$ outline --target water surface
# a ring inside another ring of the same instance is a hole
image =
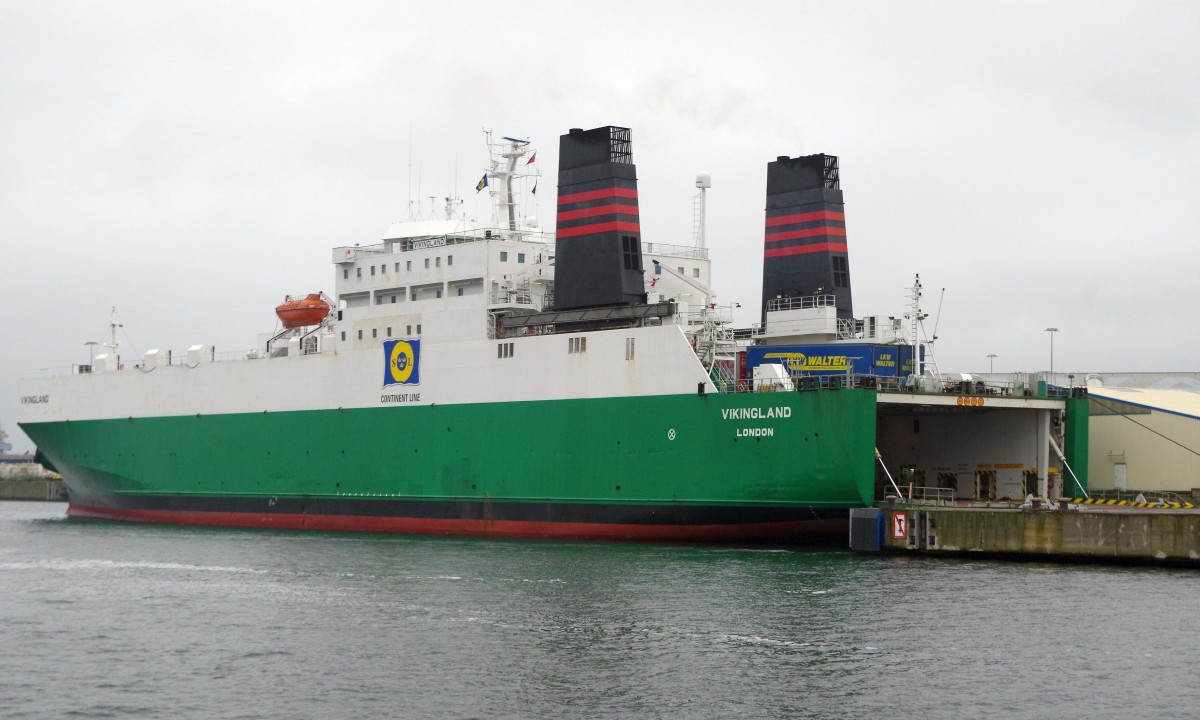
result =
[[[839,551],[495,540],[182,528],[65,520],[63,504],[0,502],[0,718],[553,718],[1196,717],[1191,691],[1200,656],[1195,626],[1200,608],[1200,575],[1191,570],[863,557]]]

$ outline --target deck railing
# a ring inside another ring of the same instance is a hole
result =
[[[907,377],[896,377],[847,373],[828,375],[793,375],[784,380],[764,379],[756,386],[754,381],[749,379],[722,382],[714,380],[719,392],[725,393],[857,389],[870,389],[888,393],[906,393],[932,395],[958,395],[976,397],[1017,397],[1034,398],[1039,397],[1036,390],[1009,383],[997,383],[941,381],[923,386]],[[1060,399],[1075,396],[1086,396],[1086,387],[1073,388],[1052,386],[1046,389],[1045,399]],[[790,388],[780,384],[788,382],[792,384]]]
[[[1131,502],[1188,503],[1194,502],[1193,496],[1189,494],[1185,496],[1173,491],[1151,490],[1132,490],[1112,489],[1094,490],[1089,488],[1089,495],[1092,500],[1123,500]]]

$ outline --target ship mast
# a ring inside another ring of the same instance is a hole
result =
[[[910,344],[913,352],[914,374],[919,377],[923,375],[924,370],[920,350],[919,328],[923,319],[928,316],[922,314],[920,307],[920,299],[922,295],[922,286],[918,273],[910,290],[911,310],[904,316],[911,320],[910,335]]]
[[[513,183],[514,178],[532,175],[537,173],[517,172],[518,160],[530,154],[532,148],[530,141],[506,136],[501,138],[503,142],[492,142],[492,130],[484,130],[492,157],[486,176],[496,181],[497,189],[492,191],[492,197],[497,198],[496,205],[501,216],[496,218],[496,222],[505,222],[508,230],[513,231],[518,230],[516,204],[514,196]],[[536,156],[535,151],[524,165],[532,164]]]
[[[706,193],[707,189],[711,188],[711,175],[702,171],[696,176],[695,184],[699,191],[698,198],[698,213],[696,235],[697,247],[703,251],[706,247]]]
[[[104,346],[110,348],[115,355],[118,349],[117,329],[123,327],[123,324],[119,323],[117,313],[116,307],[112,305],[110,320],[110,340]]]

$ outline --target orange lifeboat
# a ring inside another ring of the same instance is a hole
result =
[[[323,293],[313,293],[303,297],[285,296],[285,302],[275,308],[275,312],[286,330],[319,324],[330,312],[330,303],[322,297]]]

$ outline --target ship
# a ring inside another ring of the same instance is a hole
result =
[[[464,218],[460,200],[447,199],[435,218],[417,216],[390,226],[378,241],[332,248],[336,292],[286,294],[275,331],[261,333],[251,350],[224,354],[205,344],[123,358],[116,333],[89,365],[22,380],[18,420],[45,465],[62,474],[69,488],[69,517],[170,524],[557,539],[791,543],[845,538],[848,509],[873,504],[876,484],[876,396],[880,382],[900,383],[920,359],[920,348],[906,342],[896,321],[853,318],[844,212],[836,155],[782,156],[769,163],[762,248],[764,275],[760,323],[736,329],[731,306],[717,303],[702,219],[692,244],[670,245],[642,238],[629,128],[571,129],[560,137],[555,233],[544,232],[521,211],[540,177],[530,140],[486,134],[490,158],[476,189],[495,200],[491,221]],[[856,341],[855,352],[828,353],[809,341],[827,332]],[[712,179],[702,174],[696,180],[701,202]]]

